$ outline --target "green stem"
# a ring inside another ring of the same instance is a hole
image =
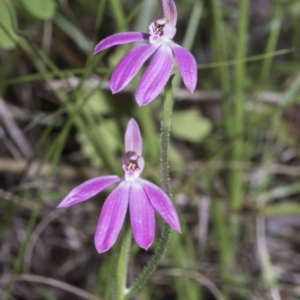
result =
[[[227,52],[227,47],[225,38],[223,30],[225,25],[223,20],[220,2],[219,0],[211,0],[210,2],[211,8],[213,25],[212,36],[212,44],[214,47],[214,53],[216,57],[217,63],[219,67],[220,77],[221,88],[224,93],[229,93],[231,88],[230,85],[230,79],[228,65],[220,63],[226,61],[228,57]]]
[[[114,18],[117,24],[118,28],[119,31],[123,31],[127,29],[127,24],[124,24],[123,20],[127,19],[125,17],[125,15],[120,0],[112,0],[111,2],[110,0],[111,7],[113,12]]]
[[[214,229],[217,242],[218,240],[219,250],[219,258],[222,266],[223,266],[225,273],[227,272],[229,267],[230,267],[231,253],[231,252],[229,240],[228,228],[223,224],[226,224],[226,217],[224,213],[225,209],[221,199],[215,198],[217,197],[212,197],[212,205],[211,209],[212,213],[212,217],[214,221]],[[223,277],[224,273],[220,275]]]
[[[266,48],[265,53],[267,53],[275,50],[277,43],[281,27],[281,24],[284,12],[284,7],[281,0],[277,0],[275,3],[273,20],[271,22],[271,29]],[[262,64],[262,67],[260,75],[261,82],[264,83],[267,79],[270,73],[271,68],[272,64],[272,57],[267,57],[269,58],[265,58]]]
[[[118,300],[123,300],[126,292],[126,287],[127,273],[129,257],[130,253],[131,243],[131,231],[130,229],[126,229],[126,231],[121,247],[117,262],[115,288],[115,299]]]
[[[172,82],[173,76],[171,76],[167,84],[165,89],[164,106],[163,115],[161,125],[160,151],[161,163],[161,184],[163,189],[168,195],[171,199],[171,191],[169,171],[169,146],[171,123],[172,117],[173,103],[173,99]],[[163,256],[168,246],[171,234],[171,230],[170,226],[164,223],[162,233],[153,257],[144,270],[137,279],[135,283],[129,288],[123,300],[127,300],[131,298],[146,282],[152,273],[154,272]]]
[[[165,99],[164,100],[163,114],[161,124],[160,150],[161,168],[161,185],[163,189],[168,195],[171,199],[172,196],[171,191],[169,171],[169,157],[170,139],[171,123],[172,121],[173,103],[172,80],[175,75],[172,75],[166,87]]]
[[[237,49],[237,60],[241,62],[235,65],[235,85],[234,89],[235,93],[235,102],[234,123],[232,135],[234,138],[232,153],[232,160],[242,160],[244,155],[244,139],[243,135],[237,136],[243,127],[244,121],[244,97],[245,71],[245,64],[243,61],[246,55],[246,43],[248,19],[249,0],[243,0],[240,5],[239,26]],[[233,170],[229,175],[229,186],[231,207],[233,211],[239,211],[242,204],[243,196],[243,173],[238,170]]]

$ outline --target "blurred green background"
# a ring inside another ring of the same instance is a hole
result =
[[[300,105],[300,0],[177,0],[178,20],[175,42],[192,51],[198,63],[198,85],[194,94],[190,94],[183,86],[175,66],[174,109],[171,142],[171,180],[175,203],[181,220],[182,234],[173,233],[170,246],[164,259],[145,287],[134,299],[176,299],[180,300],[241,299],[300,299],[300,237]],[[123,138],[127,122],[133,116],[139,124],[143,135],[146,166],[142,176],[159,184],[159,129],[163,103],[161,96],[146,107],[138,108],[134,96],[141,72],[122,92],[112,95],[109,89],[109,78],[114,67],[132,45],[115,47],[94,56],[93,49],[98,41],[114,33],[128,30],[148,32],[148,27],[154,18],[162,15],[161,2],[152,0],[0,0],[0,239],[0,299],[23,300],[110,299],[113,286],[114,264],[121,240],[107,253],[98,255],[93,244],[94,231],[102,204],[109,191],[103,192],[92,200],[64,210],[55,208],[69,190],[89,178],[105,174],[122,175],[121,158],[124,152]],[[153,253],[155,244],[147,252],[134,245],[129,266],[129,284],[139,274]],[[157,242],[162,222],[158,216]]]

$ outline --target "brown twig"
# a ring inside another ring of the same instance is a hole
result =
[[[39,283],[47,285],[63,290],[80,297],[87,300],[100,300],[100,298],[93,295],[83,290],[71,285],[58,280],[52,278],[35,275],[27,274],[22,274],[14,277],[14,281],[25,281],[30,282]]]
[[[177,269],[173,268],[175,269],[167,269],[159,271],[158,271],[152,276],[156,277],[167,276],[165,275],[172,276],[183,277],[187,277],[194,280],[198,282],[207,288],[214,296],[217,300],[225,300],[224,296],[222,294],[216,285],[207,277],[193,270]]]

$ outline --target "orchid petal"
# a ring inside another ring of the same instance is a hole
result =
[[[126,152],[134,152],[139,156],[143,155],[142,154],[142,138],[139,127],[136,121],[135,121],[132,117],[128,123],[127,128],[125,134],[125,148]]]
[[[171,201],[165,192],[164,192],[158,187],[152,183],[143,179],[139,178],[141,179],[138,179],[141,184],[147,195],[149,200],[154,208],[171,227],[180,232],[181,230],[179,221],[178,216],[176,210]]]
[[[133,231],[133,235],[135,240],[140,247],[147,250],[151,245],[154,239],[155,233],[155,221],[154,210],[148,199],[147,195],[138,180],[132,182],[130,191],[129,202],[130,216],[131,226]]]
[[[130,182],[123,181],[113,190],[106,200],[103,206],[99,219],[94,239],[96,250],[100,253],[107,251],[108,249],[112,247],[116,240],[124,222],[125,217],[128,206],[130,187]]]
[[[144,73],[139,83],[136,94],[136,99],[139,105],[142,106],[147,104],[157,97],[163,88],[166,84],[171,74],[173,65],[173,58],[172,51],[168,44],[163,43],[157,51],[155,55],[150,64]]]
[[[124,32],[120,33],[114,34],[102,40],[95,46],[94,50],[94,54],[95,54],[103,50],[116,45],[119,45],[132,42],[145,41],[149,39],[149,34],[144,33],[140,32]]]
[[[145,62],[155,51],[159,47],[149,44],[144,44],[136,47],[126,54],[118,64],[114,70],[111,79],[110,83],[110,87],[112,91],[112,93],[116,93],[123,89],[132,79],[137,73]]]
[[[177,19],[177,11],[176,6],[173,0],[162,0],[163,9],[164,15],[164,17],[168,18],[173,25],[176,25]]]
[[[93,178],[91,179],[86,181],[75,188],[69,192],[67,196],[61,202],[58,207],[67,207],[84,201],[94,196],[110,185],[117,182],[121,180],[121,178],[117,176],[102,176],[100,177]]]
[[[180,73],[184,83],[187,89],[192,93],[193,93],[196,87],[197,81],[197,65],[196,61],[194,57],[189,51],[175,43],[172,42],[170,45],[175,55]]]

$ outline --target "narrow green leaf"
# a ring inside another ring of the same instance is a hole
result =
[[[53,17],[56,7],[56,2],[53,0],[21,0],[26,10],[33,16],[39,19],[46,20],[46,19],[50,19]]]
[[[83,33],[73,24],[66,18],[62,15],[58,13],[56,13],[54,17],[53,22],[72,39],[83,52],[88,53],[90,49],[91,45],[91,41],[87,39]]]
[[[8,50],[14,48],[16,45],[16,41],[18,37],[14,29],[12,19],[12,7],[10,11],[7,5],[2,0],[0,3],[0,47]]]

